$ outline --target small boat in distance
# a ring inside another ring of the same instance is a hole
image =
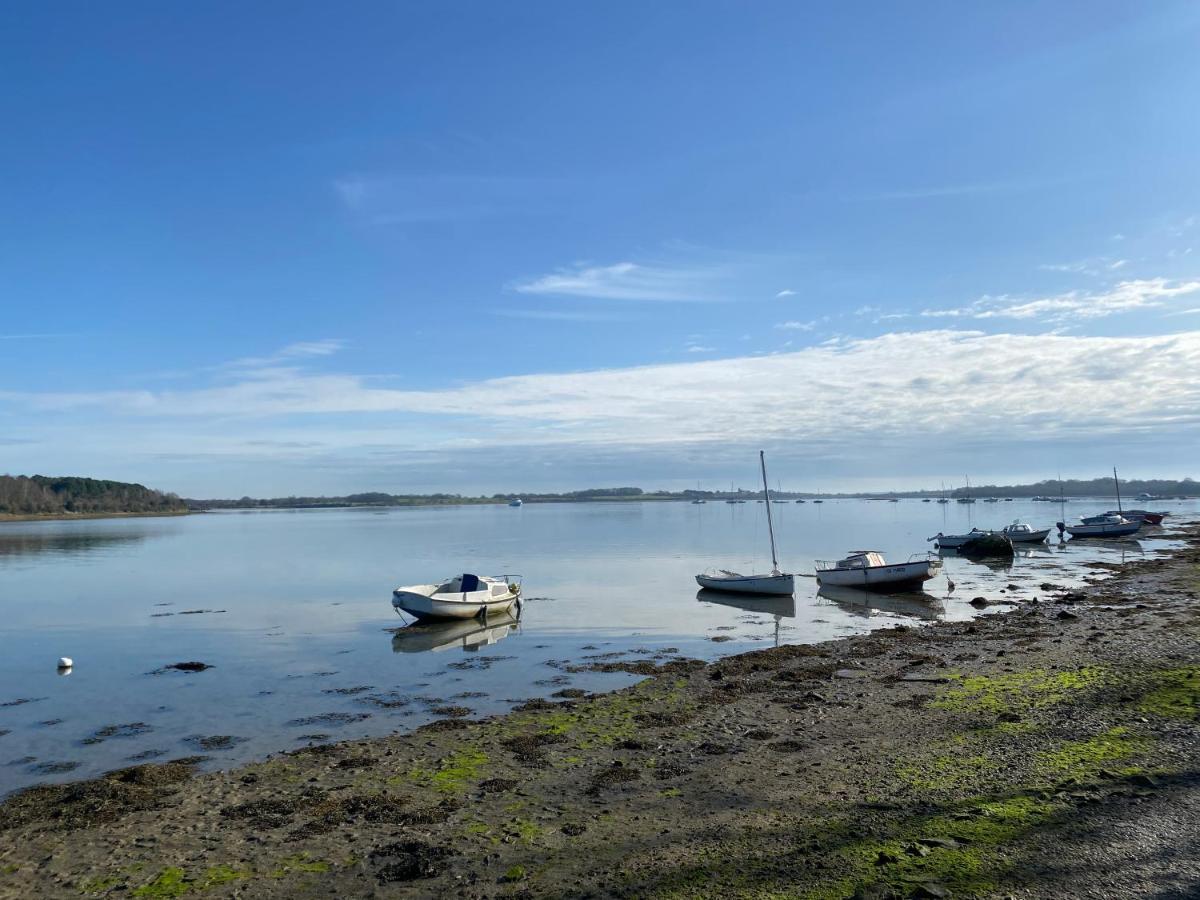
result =
[[[523,501],[519,498],[514,498],[509,501],[508,506],[511,507],[523,507]]]
[[[772,571],[768,574],[744,575],[724,569],[709,570],[694,577],[701,588],[736,593],[775,595],[792,595],[794,591],[794,575],[779,571],[773,530],[773,526],[764,452],[760,450],[760,465],[762,473],[764,498],[761,502],[765,503],[772,559]]]
[[[1043,543],[1051,532],[1049,528],[1038,530],[1027,524],[1014,520],[1012,524],[1005,527],[1002,532],[1012,543]]]
[[[393,592],[392,606],[398,612],[405,612],[422,619],[468,619],[506,611],[519,603],[520,583],[508,581],[519,576],[506,576],[488,577],[465,573],[438,584],[415,585],[397,588]]]
[[[890,565],[879,551],[853,551],[845,558],[835,562],[816,560],[816,575],[818,584],[860,588],[870,590],[895,590],[918,587],[941,572],[944,563],[935,553],[917,554],[904,563]]]
[[[955,502],[962,504],[973,504],[976,502],[975,498],[970,496],[970,489],[969,476],[966,479],[966,495],[962,497],[957,498]]]

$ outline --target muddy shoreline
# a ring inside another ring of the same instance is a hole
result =
[[[0,805],[0,898],[13,897],[702,896],[887,897],[1190,897],[1200,892],[1200,865],[1193,851],[1200,836],[1200,526],[1189,526],[1180,536],[1186,546],[1165,559],[1137,561],[1082,591],[1032,587],[1012,592],[1014,612],[965,622],[890,629],[825,643],[756,651],[708,663],[680,658],[640,663],[651,676],[630,688],[598,696],[567,689],[551,701],[532,700],[506,715],[483,720],[444,718],[406,735],[309,747],[231,771],[197,775],[187,760],[125,769],[91,781],[30,789]]]

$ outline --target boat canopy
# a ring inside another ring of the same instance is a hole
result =
[[[837,561],[836,568],[862,568],[887,565],[880,551],[852,551],[847,558]]]

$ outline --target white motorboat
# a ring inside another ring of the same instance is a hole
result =
[[[1142,522],[1132,522],[1119,515],[1107,515],[1098,517],[1088,517],[1094,521],[1074,525],[1067,525],[1061,522],[1057,524],[1061,535],[1065,531],[1073,538],[1104,537],[1123,537],[1132,535],[1138,532],[1142,526]]]
[[[817,560],[816,565],[816,576],[819,584],[862,588],[870,590],[914,588],[931,579],[941,572],[943,565],[942,559],[933,553],[917,554],[904,563],[889,564],[879,551],[853,551],[845,558],[836,562]]]
[[[441,583],[401,587],[394,590],[392,604],[395,610],[408,613],[422,619],[467,619],[508,611],[519,602],[520,583],[508,581],[510,576],[496,577],[479,576],[467,573]]]
[[[947,535],[940,532],[936,535],[927,539],[927,541],[936,541],[939,548],[950,549],[958,548],[964,544],[983,536],[990,534],[991,532],[974,528],[969,532],[964,534],[952,535]]]
[[[1005,527],[1002,532],[1012,543],[1043,543],[1050,533],[1050,528],[1038,530],[1029,525],[1018,520],[1014,520],[1012,524]]]
[[[509,501],[508,506],[513,507],[523,507],[523,501],[519,498],[514,498]]]
[[[710,569],[695,576],[696,583],[705,589],[735,593],[770,595],[790,595],[794,593],[794,576],[780,571],[778,564],[773,530],[773,526],[764,452],[760,450],[760,465],[762,473],[764,500],[766,511],[772,558],[772,571],[768,574],[756,574],[746,575],[722,569]]]

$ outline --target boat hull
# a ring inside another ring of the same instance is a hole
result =
[[[467,619],[507,612],[515,605],[518,599],[517,595],[511,592],[490,598],[487,591],[448,595],[426,595],[411,591],[397,590],[393,592],[392,607],[421,619],[441,620],[456,619]]]
[[[817,570],[816,575],[819,584],[873,590],[891,591],[896,590],[909,590],[917,588],[940,573],[942,566],[941,560],[922,560],[913,562],[866,567]]]
[[[774,575],[727,576],[701,574],[694,577],[697,584],[705,589],[730,593],[759,595],[788,596],[794,594],[794,576],[790,574]]]
[[[1048,528],[1043,530],[1038,530],[1030,532],[1014,532],[1004,531],[1003,533],[1013,544],[1022,543],[1044,543],[1052,530]]]
[[[1067,525],[1064,529],[1072,538],[1102,538],[1123,537],[1135,534],[1141,529],[1141,523],[1127,523],[1125,524]]]

